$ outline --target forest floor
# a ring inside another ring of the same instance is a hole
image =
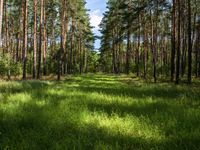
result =
[[[58,149],[62,150],[67,149],[80,149],[90,150],[94,149],[105,150],[114,149],[112,150],[151,149],[177,149],[187,149],[196,150],[200,149],[200,84],[197,83],[190,86],[182,84],[177,86],[170,83],[146,83],[139,79],[133,77],[105,75],[91,75],[86,75],[69,77],[60,82],[52,81],[16,81],[6,82],[2,81],[0,84],[0,149],[23,150],[33,150]]]

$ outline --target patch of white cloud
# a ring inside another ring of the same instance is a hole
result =
[[[106,2],[109,0],[86,0],[87,4],[86,2],[86,9],[87,7],[90,11],[89,10],[90,20],[91,26],[95,27],[92,29],[94,30],[92,30],[95,35],[99,36],[102,34],[99,31],[99,26],[103,17],[103,12],[105,12],[106,8]],[[100,40],[98,39],[96,39],[95,43],[95,47],[97,50],[100,46]]]
[[[90,22],[93,27],[94,27],[93,32],[97,33],[99,29],[99,26],[103,17],[102,12],[101,13],[100,9],[99,9],[92,11],[90,14]]]

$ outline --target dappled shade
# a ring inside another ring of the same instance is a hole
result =
[[[0,90],[0,149],[198,149],[200,146],[199,142],[200,138],[200,118],[200,103],[199,101],[200,95],[198,91],[199,84],[188,87],[185,85],[177,86],[165,83],[156,84],[142,83],[139,79],[122,76],[90,75],[84,75],[65,79],[65,81],[57,82],[51,81],[48,82],[36,81],[1,83]]]

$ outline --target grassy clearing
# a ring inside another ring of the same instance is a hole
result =
[[[21,150],[26,149],[42,150],[47,149],[83,149],[87,150],[92,149],[107,150],[111,149],[116,150],[127,149],[189,149],[196,150],[200,148],[200,99],[199,84],[188,86],[184,85],[176,86],[172,84],[162,83],[155,84],[145,83],[135,78],[130,78],[126,76],[90,75],[84,75],[68,78],[64,81],[60,82],[49,81],[5,82],[0,83],[0,149],[17,149]]]

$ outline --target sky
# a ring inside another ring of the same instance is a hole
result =
[[[103,13],[105,12],[106,8],[106,1],[108,0],[86,0],[87,4],[86,5],[87,9],[91,10],[89,11],[90,17],[90,22],[93,27],[94,25],[93,33],[94,31],[94,34],[98,36],[101,35],[99,31],[98,32],[99,28],[99,25],[103,17]],[[100,46],[100,40],[96,40],[95,45],[95,49],[98,49]]]

